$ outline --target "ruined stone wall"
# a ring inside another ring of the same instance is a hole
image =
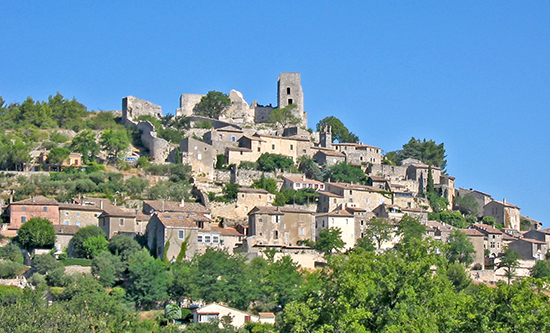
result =
[[[182,94],[180,97],[180,106],[181,107],[176,110],[176,116],[189,116],[193,115],[194,107],[195,109],[196,104],[200,102],[200,101],[204,95],[198,94]]]
[[[407,170],[408,166],[396,166],[380,164],[374,164],[369,167],[366,171],[367,175],[377,176],[386,178],[392,180],[400,180],[406,178]]]
[[[174,148],[169,142],[161,138],[157,138],[157,133],[152,123],[148,121],[143,122],[138,122],[137,127],[141,132],[141,138],[143,145],[149,149],[151,160],[151,162],[165,162],[168,158],[171,152]]]
[[[158,105],[152,103],[148,101],[144,100],[131,96],[127,96],[122,99],[122,120],[123,124],[127,124],[128,122],[135,121],[139,116],[146,115],[158,118],[162,117],[162,108]]]

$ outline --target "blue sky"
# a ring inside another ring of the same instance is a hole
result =
[[[338,117],[364,142],[389,151],[398,149],[412,137],[429,139],[445,143],[448,157],[448,173],[456,177],[457,186],[477,189],[520,206],[523,214],[542,221],[550,228],[547,200],[543,191],[550,183],[549,131],[550,119],[550,1],[517,2],[507,1],[408,1],[301,1],[291,2],[257,1],[222,2],[204,1],[60,1],[5,1],[1,3],[0,40],[3,50],[0,56],[0,95],[8,102],[22,102],[28,95],[41,101],[58,91],[66,97],[74,97],[92,110],[120,110],[122,97],[132,95],[162,106],[165,114],[175,112],[181,93],[205,93],[213,89],[227,93],[232,89],[240,91],[249,103],[256,99],[260,104],[276,104],[276,82],[280,72],[301,72],[305,108],[309,115],[309,126],[313,128],[320,119],[330,115]]]

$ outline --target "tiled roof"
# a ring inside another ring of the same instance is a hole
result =
[[[382,189],[371,186],[364,185],[358,184],[353,184],[337,182],[329,182],[330,185],[344,189],[349,190],[372,191],[377,192],[383,191]]]
[[[126,217],[135,218],[137,214],[134,212],[125,211],[115,206],[116,207],[111,207],[103,210],[103,213],[99,216],[102,217],[110,216],[115,217]]]
[[[327,213],[323,213],[318,215],[315,216],[317,217],[354,217],[354,214],[353,214],[346,210],[336,210]]]
[[[341,152],[334,150],[319,150],[318,153],[323,154],[329,156],[345,157],[345,154]]]
[[[64,203],[60,203],[59,206],[60,209],[71,210],[90,211],[100,212],[103,210],[99,208],[100,207],[89,205],[70,204]]]
[[[518,209],[518,210],[520,209],[519,207],[514,205],[507,202],[503,202],[495,200],[494,200],[485,205],[486,206],[487,206],[495,203],[506,207]]]
[[[323,182],[312,179],[300,177],[283,177],[283,179],[288,180],[295,183],[303,183],[320,184],[324,184]]]
[[[59,204],[55,199],[47,198],[43,196],[36,196],[31,198],[15,202],[12,202],[11,205],[43,205],[58,206]]]
[[[267,318],[265,317],[274,318],[275,316],[275,314],[271,312],[263,313],[265,312],[260,312],[258,313],[259,317]]]
[[[309,211],[301,208],[289,207],[267,206],[257,206],[249,212],[250,215],[255,214],[263,214],[278,215],[282,215],[285,213],[298,213],[311,214],[315,213],[313,211]]]
[[[243,193],[253,193],[266,194],[270,193],[268,191],[264,189],[260,189],[247,187],[240,187],[238,190],[238,192]]]
[[[249,152],[253,151],[251,149],[244,147],[237,147],[229,146],[231,147],[226,147],[227,150],[236,151]]]
[[[212,226],[212,230],[220,232],[222,235],[229,236],[245,236],[239,232],[234,228],[233,227],[223,228],[216,226]]]
[[[471,228],[475,228],[483,232],[484,231],[488,232],[486,233],[497,234],[504,234],[500,230],[490,225],[478,223],[479,224],[472,224]]]
[[[323,195],[331,197],[339,198],[343,198],[343,196],[330,192],[324,191],[320,191],[319,194],[322,195]]]
[[[69,225],[53,225],[54,229],[56,234],[61,235],[73,235],[77,233],[80,228],[79,226]]]
[[[151,207],[156,211],[177,212],[193,212],[210,213],[210,210],[203,205],[199,203],[193,202],[184,202],[182,207],[182,202],[170,201],[147,200],[143,202]]]
[[[256,135],[252,136],[246,135],[244,135],[240,138],[244,138],[254,141],[258,141],[265,142],[264,140],[260,140],[262,139]]]
[[[202,221],[206,222],[211,220],[199,213],[195,214],[179,213],[172,213],[160,212],[155,214],[159,220],[163,225],[167,227],[171,227],[198,228],[196,222],[200,222]]]
[[[475,229],[459,229],[463,232],[469,237],[483,237],[484,235],[484,234]]]

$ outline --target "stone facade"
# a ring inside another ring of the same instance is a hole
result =
[[[381,150],[380,148],[368,145],[364,145],[363,143],[332,143],[333,148],[342,153],[345,154],[347,163],[356,165],[381,164],[382,158]]]
[[[485,265],[484,246],[484,234],[474,229],[461,229],[461,231],[465,232],[467,236],[469,241],[471,242],[474,247],[475,253],[474,260],[471,266],[479,265],[483,270]]]
[[[504,250],[503,241],[503,233],[499,230],[489,225],[485,224],[474,224],[470,226],[470,229],[475,229],[484,234],[484,249],[488,251],[488,257],[495,258],[499,256]]]
[[[171,144],[167,140],[157,137],[157,133],[152,123],[147,121],[137,123],[137,128],[141,133],[141,140],[144,146],[149,150],[149,154],[152,162],[165,162],[168,158],[173,148]]]
[[[186,116],[186,117],[190,116],[194,114],[195,107],[205,95],[197,94],[182,94],[180,97],[180,106],[176,111],[176,116]]]
[[[109,209],[105,210],[99,217],[99,226],[105,233],[110,240],[114,235],[121,234],[125,234],[129,235],[133,237],[139,233],[139,227],[136,221],[136,216],[137,214],[124,211],[120,209],[117,208],[113,209]]]
[[[195,215],[191,216],[185,213],[172,213],[165,212],[161,213],[156,213],[152,216],[147,229],[147,242],[148,248],[152,250],[157,258],[161,258],[166,254],[168,260],[176,259],[181,251],[182,244],[187,241],[187,246],[185,254],[185,258],[192,258],[197,251],[198,245],[198,235],[199,227],[198,222],[205,222],[210,219],[205,219],[204,216]],[[197,221],[196,218],[200,219]]]
[[[495,223],[500,223],[506,228],[513,229],[519,231],[520,229],[520,208],[514,205],[507,203],[504,198],[503,202],[497,201],[495,200],[487,204],[483,208],[483,216],[491,216],[495,219]]]
[[[346,155],[338,151],[330,149],[314,149],[313,158],[316,163],[320,165],[324,165],[329,166],[335,165],[339,163],[345,162],[346,158]]]
[[[190,165],[195,178],[199,180],[206,180],[210,181],[213,180],[214,174],[214,159],[215,159],[213,147],[209,144],[192,138],[185,138],[180,141],[180,149],[182,156],[182,163]]]
[[[520,258],[527,260],[546,260],[546,253],[548,249],[546,242],[533,239],[524,238],[513,241],[507,246],[514,251],[518,256]]]
[[[291,104],[295,104],[297,107],[297,112],[296,116],[303,120],[299,125],[307,127],[307,115],[304,108],[304,97],[301,84],[301,73],[281,73],[278,79],[278,92],[277,96],[278,102],[278,108],[283,108]]]
[[[301,155],[311,156],[311,149],[312,143],[309,139],[282,137],[267,135],[257,133],[252,136],[243,135],[239,140],[239,147],[228,147],[226,153],[226,162],[229,164],[234,164],[238,165],[243,161],[255,162],[264,153],[278,154],[292,158],[295,162]]]
[[[83,227],[91,225],[97,226],[99,222],[98,218],[103,211],[101,208],[95,206],[91,206],[72,204],[63,204],[63,203],[59,205],[59,225],[70,225],[74,226]]]
[[[320,192],[318,212],[323,213],[335,210],[339,206],[345,206],[346,204],[353,203],[356,207],[364,209],[369,212],[382,203],[388,204],[392,204],[392,194],[370,186],[352,184],[327,182],[325,184],[326,192]]]
[[[256,207],[248,214],[249,218],[249,225],[248,236],[254,236],[255,244],[289,245],[296,246],[300,240],[313,240],[314,236],[314,217],[312,211],[291,207],[282,207],[264,206],[262,207]]]
[[[345,244],[344,250],[352,249],[355,245],[360,233],[359,225],[355,223],[355,217],[353,211],[349,211],[345,209],[340,209],[327,213],[320,214],[315,216],[315,231],[316,239],[318,239],[320,231],[323,230],[333,228],[339,228],[341,232],[341,238]]]
[[[381,164],[373,164],[368,166],[366,170],[366,174],[370,176],[376,176],[383,177],[389,179],[393,181],[398,180],[403,180],[406,178],[408,166],[397,166]]]
[[[203,136],[204,141],[212,146],[215,151],[215,154],[225,154],[226,148],[231,147],[238,147],[238,140],[242,137],[243,133],[241,129],[234,127],[230,126],[226,126],[221,128],[211,130],[205,133]]]
[[[456,190],[456,195],[462,196],[469,196],[473,197],[478,204],[478,207],[477,216],[482,216],[483,214],[483,207],[492,201],[493,201],[493,199],[490,195],[476,190],[463,188],[458,188],[460,189]]]
[[[162,117],[162,108],[159,106],[150,102],[131,96],[127,96],[122,99],[122,120],[123,124],[127,124],[130,122],[134,122],[140,116],[144,115],[151,116],[157,118]]]

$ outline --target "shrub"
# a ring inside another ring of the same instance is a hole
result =
[[[19,263],[6,260],[0,260],[0,278],[7,279],[15,278],[16,277],[20,275],[24,270],[25,266]]]
[[[27,249],[42,248],[50,248],[54,245],[56,237],[54,228],[51,222],[47,219],[35,217],[30,219],[29,221],[23,224],[17,233],[17,240],[21,245]]]

